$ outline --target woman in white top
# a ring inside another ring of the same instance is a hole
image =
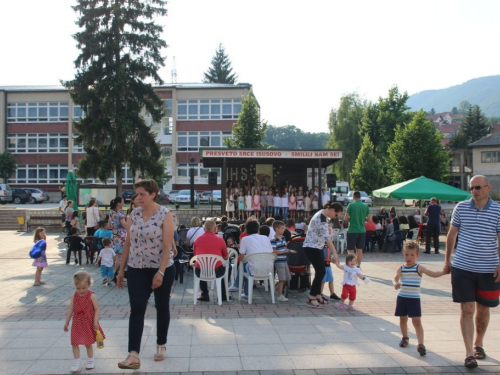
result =
[[[95,232],[99,227],[99,222],[102,215],[97,205],[96,198],[91,198],[86,209],[86,226],[87,236],[93,236]]]
[[[191,227],[188,231],[186,237],[186,244],[187,246],[192,248],[193,244],[197,237],[198,237],[204,233],[204,230],[201,224],[201,220],[197,217],[192,217],[191,222]]]

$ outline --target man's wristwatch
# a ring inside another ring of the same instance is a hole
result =
[[[163,272],[160,270],[158,270],[158,274],[159,273],[163,276],[164,276],[164,272]]]

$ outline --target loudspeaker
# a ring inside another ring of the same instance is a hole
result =
[[[327,174],[327,186],[328,188],[332,188],[336,187],[336,174]]]
[[[209,172],[208,175],[208,182],[209,186],[216,186],[217,184],[217,172]]]

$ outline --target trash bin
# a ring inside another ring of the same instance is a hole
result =
[[[18,224],[20,225],[20,229],[17,231],[21,232],[24,232],[23,227],[25,222],[25,218],[23,217],[17,217]]]

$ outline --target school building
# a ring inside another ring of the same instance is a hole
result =
[[[67,89],[61,86],[0,86],[0,153],[7,149],[14,153],[17,163],[17,172],[8,180],[11,186],[37,187],[47,191],[58,191],[59,184],[65,180],[68,170],[77,171],[78,162],[84,155],[82,146],[75,143],[76,131],[71,121],[84,115],[80,107],[73,103]],[[145,118],[157,135],[165,156],[168,160],[166,173],[171,177],[166,189],[178,189],[189,188],[189,170],[194,169],[195,188],[199,190],[208,189],[208,172],[215,171],[218,175],[218,184],[221,183],[221,168],[204,168],[200,160],[200,149],[224,147],[223,140],[232,136],[231,132],[241,110],[241,100],[253,88],[249,83],[229,84],[195,83],[191,84],[173,84],[154,87],[156,91],[165,103],[168,114],[158,123],[151,123],[151,118]],[[123,167],[123,180],[124,188],[131,188],[134,179],[126,163]],[[103,183],[98,180],[80,180],[80,182],[91,183]],[[111,184],[116,182],[114,176],[106,182]]]

